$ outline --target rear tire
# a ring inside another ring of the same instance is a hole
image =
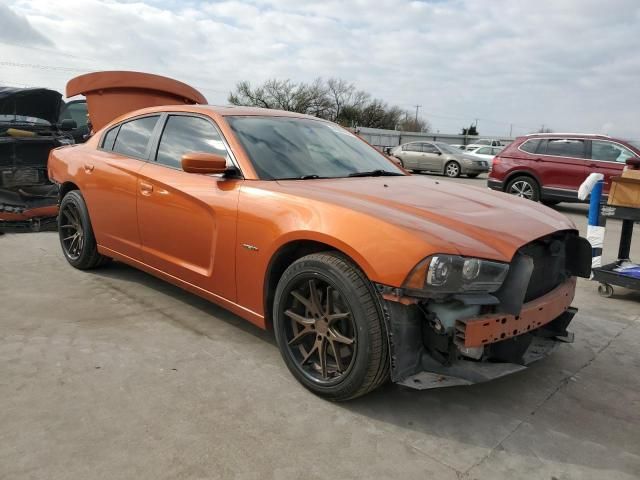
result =
[[[510,194],[537,202],[540,198],[540,187],[537,181],[528,176],[517,176],[508,182],[505,192]]]
[[[346,401],[368,393],[388,380],[390,365],[388,340],[381,309],[375,290],[362,271],[343,255],[333,252],[323,252],[302,257],[289,266],[279,281],[275,294],[273,312],[275,336],[285,364],[296,379],[308,390],[331,401]]]
[[[452,178],[456,178],[460,176],[461,170],[460,164],[454,161],[449,161],[445,166],[444,172],[446,176]]]
[[[100,254],[97,249],[97,245],[86,205],[82,195],[79,190],[72,190],[65,195],[60,204],[58,219],[58,232],[63,253],[69,264],[76,268],[83,270],[96,268],[108,263],[111,259]]]

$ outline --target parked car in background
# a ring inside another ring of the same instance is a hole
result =
[[[50,182],[47,173],[47,161],[50,149],[83,141],[86,131],[87,115],[86,100],[81,100],[65,105],[59,92],[43,88],[22,88],[0,87],[0,231],[32,231],[54,225],[57,212],[57,187]]]
[[[466,149],[466,146],[462,144],[451,144],[450,146],[455,149],[464,150]]]
[[[502,141],[495,139],[477,139],[472,142],[465,147],[466,150],[473,150],[480,147],[484,146],[499,147],[503,146]]]
[[[489,162],[481,159],[468,156],[462,151],[442,142],[433,142],[420,141],[403,144],[391,150],[391,155],[399,159],[405,169],[415,172],[433,172],[443,174],[449,177],[457,177],[463,174],[471,178],[476,178],[479,174],[489,171]]]
[[[640,156],[640,149],[638,145],[624,140],[602,135],[550,133],[551,134],[534,134],[518,138],[495,157],[488,181],[489,188],[509,193],[532,200],[553,204],[560,202],[578,202],[577,194],[580,184],[592,173],[602,173],[605,178],[604,193],[607,194],[610,188],[612,176],[620,175],[627,159]]]
[[[123,87],[144,74],[127,72],[100,72],[75,79],[72,91],[86,92],[96,132],[86,144],[51,151],[48,173],[60,186],[59,238],[63,255],[71,266],[80,269],[96,268],[116,259],[173,283],[222,306],[262,328],[272,329],[286,367],[305,388],[332,401],[347,400],[366,394],[389,380],[417,389],[473,384],[521,370],[571,337],[566,328],[578,310],[571,307],[578,276],[590,275],[591,247],[566,216],[534,204],[483,189],[409,175],[361,139],[331,122],[297,113],[255,108],[181,104],[154,106],[117,116],[112,105],[156,105],[159,95],[154,82],[179,93],[187,100],[205,97],[182,83],[151,75],[145,82],[149,89],[133,92]]]
[[[485,160],[488,162],[489,166],[491,166],[494,157],[502,151],[503,147],[492,147],[487,146],[483,147],[480,147],[471,151],[465,152],[470,156]]]

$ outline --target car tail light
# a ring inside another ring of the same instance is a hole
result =
[[[490,173],[493,169],[494,165],[498,164],[501,160],[499,156],[495,156],[490,163],[489,167],[489,171]]]

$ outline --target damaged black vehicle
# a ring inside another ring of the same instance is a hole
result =
[[[57,212],[57,186],[51,183],[47,174],[47,160],[51,149],[75,143],[84,139],[88,133],[85,101],[75,101],[65,104],[59,92],[43,88],[22,88],[0,87],[0,232],[36,231],[51,228],[55,229]]]

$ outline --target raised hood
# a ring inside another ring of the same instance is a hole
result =
[[[59,113],[62,106],[62,94],[56,91],[43,88],[22,88],[0,87],[0,115],[16,115],[34,117],[45,120],[53,124],[58,122]]]
[[[575,225],[565,216],[540,204],[483,188],[457,184],[452,182],[435,180],[420,176],[354,178],[300,181],[280,181],[277,189],[287,193],[338,205],[372,216],[404,229],[444,253],[456,251],[461,254],[509,262],[518,248],[534,240],[559,230],[576,229]]]
[[[138,109],[155,106],[189,104],[206,104],[207,100],[200,92],[186,84],[170,78],[146,73],[125,71],[104,71],[86,74],[73,78],[67,83],[66,90],[67,97],[82,95],[86,97],[89,116],[93,129],[97,131],[119,116]]]

